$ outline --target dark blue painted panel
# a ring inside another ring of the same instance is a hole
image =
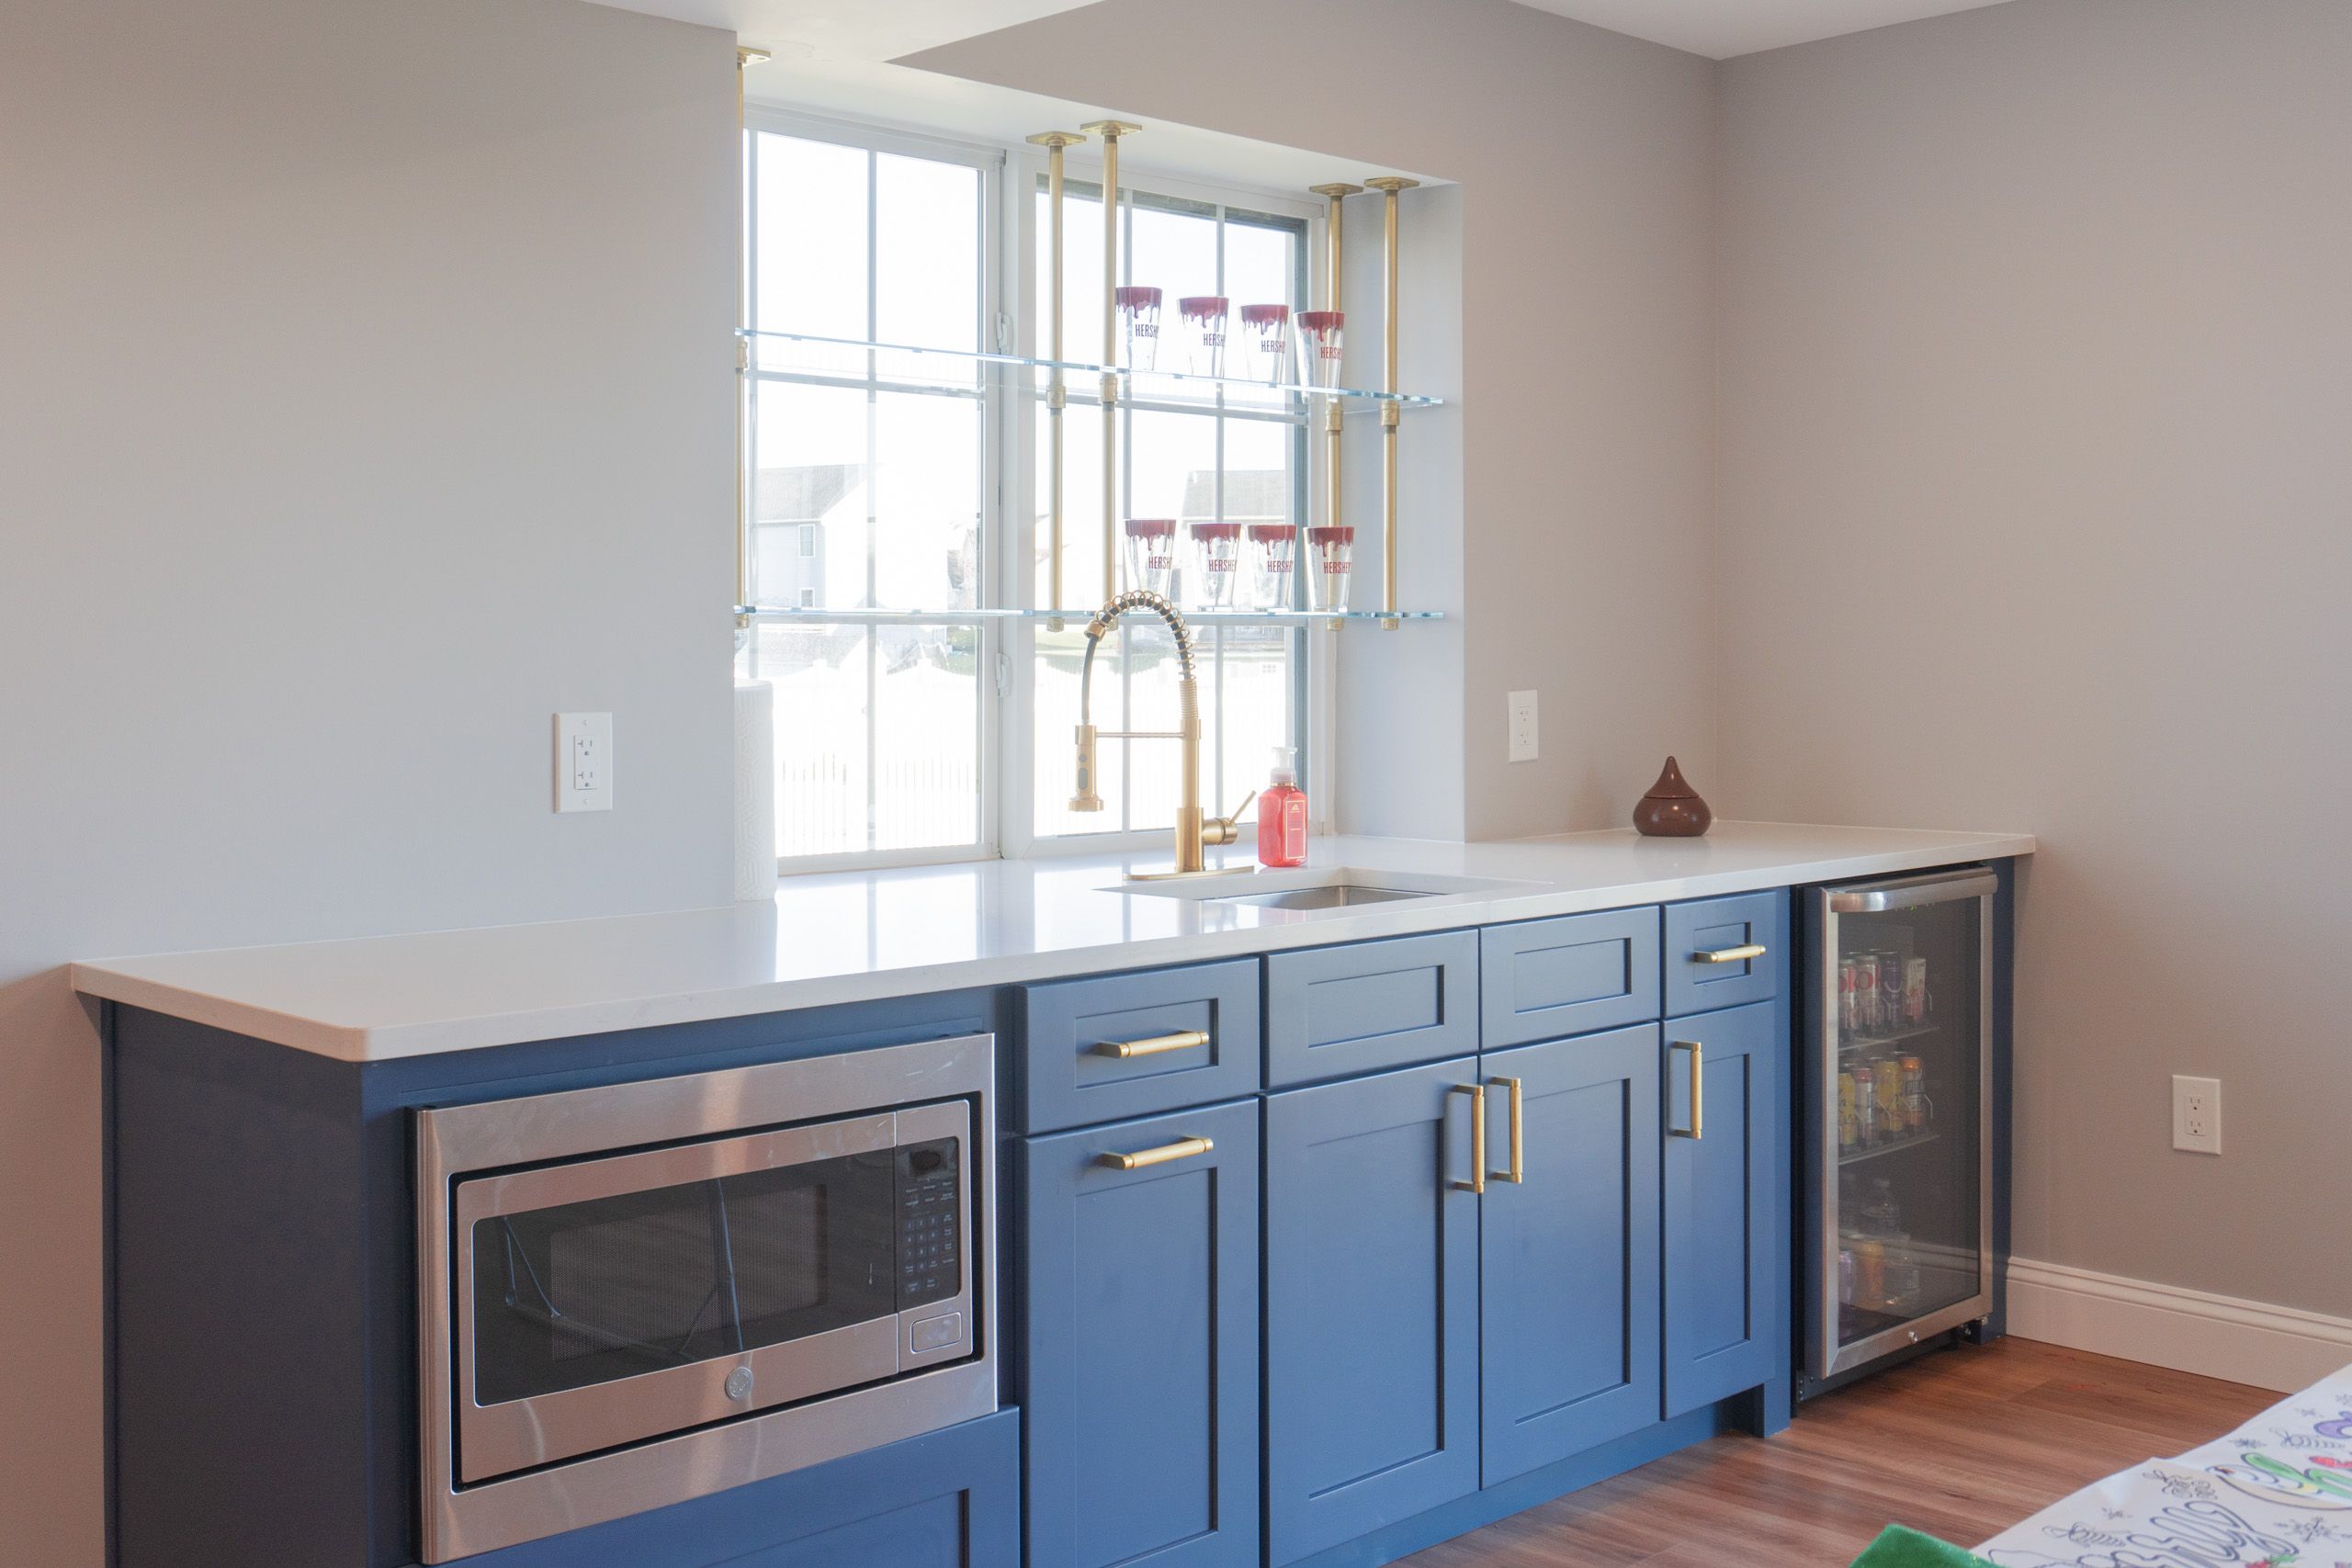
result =
[[[1481,933],[1482,1046],[1487,1050],[1634,1023],[1660,1016],[1659,916],[1656,906],[1485,928]]]
[[[1266,961],[1266,1077],[1269,1088],[1282,1088],[1422,1062],[1476,1050],[1478,1043],[1477,991],[1478,936],[1473,930],[1273,953]]]
[[[1647,1025],[1488,1054],[1480,1064],[1488,1080],[1518,1078],[1523,1099],[1524,1182],[1490,1181],[1482,1206],[1484,1484],[1490,1486],[1647,1427],[1658,1419],[1660,1367],[1658,1028]],[[1494,1087],[1490,1121],[1507,1100],[1503,1087]]]
[[[1255,1100],[1027,1140],[1020,1156],[1027,1229],[1019,1279],[1025,1293],[1026,1534],[1029,1568],[1099,1568],[1146,1561],[1159,1568],[1254,1568],[1259,1562],[1259,1104]],[[1214,1143],[1210,1152],[1126,1172],[1099,1163],[1105,1153],[1135,1153],[1199,1136]]]
[[[1470,1102],[1454,1087],[1476,1084],[1476,1061],[1465,1058],[1272,1096],[1266,1102],[1265,1280],[1268,1562],[1279,1565],[1367,1533],[1476,1489],[1478,1478],[1477,1198],[1448,1184],[1471,1173]]]
[[[1788,957],[1788,894],[1784,888],[1765,892],[1665,906],[1665,1013],[1668,1017],[1766,1000],[1781,993]],[[1766,954],[1751,960],[1709,963],[1695,957],[1696,953],[1759,943],[1768,949]]]
[[[1035,1133],[1153,1113],[1256,1092],[1261,1076],[1260,964],[1255,958],[1022,987],[1016,1007],[1014,1130]],[[1184,1031],[1209,1033],[1206,1044],[1128,1059],[1103,1055],[1098,1045],[1171,1035]]]
[[[1788,1013],[1783,998],[1673,1021],[1667,1025],[1666,1126],[1688,1132],[1692,1124],[1693,1094],[1699,1095],[1701,1137],[1668,1135],[1664,1142],[1665,1414],[1672,1416],[1786,1376],[1789,1261],[1787,1233]],[[1677,1041],[1700,1044],[1701,1084],[1692,1084],[1690,1052],[1673,1048]]]
[[[463,1560],[471,1568],[1020,1568],[1019,1514],[1020,1411],[1010,1410],[730,1491],[553,1538]]]

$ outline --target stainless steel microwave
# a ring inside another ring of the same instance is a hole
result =
[[[424,1561],[434,1564],[703,1495],[989,1413],[996,1407],[992,1255],[982,1227],[993,1211],[993,1039],[973,1036],[703,1074],[424,1111],[416,1113]]]

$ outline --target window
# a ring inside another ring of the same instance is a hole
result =
[[[975,149],[756,117],[747,141],[747,317],[760,332],[797,336],[758,343],[748,378],[749,591],[769,617],[755,620],[741,668],[775,684],[779,853],[788,863],[854,863],[1156,843],[1172,823],[1178,780],[1172,743],[1104,741],[1099,815],[1069,812],[1083,631],[1000,613],[1047,602],[1044,417],[1023,372],[981,361],[873,352],[867,343],[959,351],[1046,348],[1046,205],[1033,150]],[[1237,389],[1208,401],[1122,404],[1120,516],[1176,519],[1180,560],[1189,556],[1193,524],[1304,521],[1308,484],[1306,422],[1283,397]],[[1316,231],[1309,209],[1148,188],[1121,191],[1125,281],[1160,286],[1169,303],[1192,293],[1303,307]],[[1229,809],[1263,781],[1272,747],[1299,745],[1309,637],[1294,624],[1197,621],[1205,806]],[[1101,416],[1090,378],[1071,377],[1066,430],[1064,608],[1084,613],[1102,597]],[[1155,620],[1130,616],[1096,656],[1093,717],[1100,728],[1166,730],[1176,722],[1173,641]],[[1086,363],[1102,355],[1101,188],[1072,177],[1066,185],[1066,357]]]

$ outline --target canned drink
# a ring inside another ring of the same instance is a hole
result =
[[[1883,949],[1877,955],[1882,1027],[1890,1032],[1904,1027],[1906,962],[1899,953]]]
[[[1928,1104],[1923,1059],[1917,1055],[1907,1055],[1900,1063],[1904,1088],[1904,1104],[1907,1129],[1915,1132],[1925,1132],[1928,1122]]]
[[[1853,956],[1857,1006],[1857,1028],[1865,1032],[1876,1032],[1881,1027],[1881,1008],[1877,955],[1873,953],[1862,953]]]
[[[1879,1136],[1873,1069],[1870,1064],[1858,1064],[1849,1070],[1855,1092],[1856,1127],[1855,1145],[1860,1145],[1876,1142]]]
[[[1850,1037],[1861,1030],[1861,1016],[1858,963],[1852,956],[1840,959],[1838,978],[1840,1020],[1843,1032]]]
[[[1885,1302],[1885,1248],[1882,1242],[1874,1238],[1856,1238],[1851,1247],[1855,1264],[1852,1300],[1856,1304],[1870,1308],[1881,1307]]]
[[[1905,1019],[1909,1027],[1924,1026],[1928,1015],[1928,962],[1923,956],[1909,959],[1905,968]]]
[[[1898,1063],[1887,1058],[1877,1063],[1873,1079],[1875,1097],[1877,1100],[1877,1122],[1880,1136],[1887,1138],[1900,1137],[1906,1130],[1907,1120],[1904,1108],[1904,1077]]]
[[[1859,1115],[1856,1082],[1851,1071],[1840,1070],[1838,1081],[1838,1138],[1841,1150],[1851,1150],[1859,1140]]]

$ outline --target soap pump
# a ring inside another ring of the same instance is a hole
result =
[[[1308,832],[1308,801],[1295,783],[1295,750],[1280,746],[1273,748],[1273,762],[1268,784],[1259,796],[1257,819],[1259,861],[1268,868],[1290,868],[1306,864]]]

